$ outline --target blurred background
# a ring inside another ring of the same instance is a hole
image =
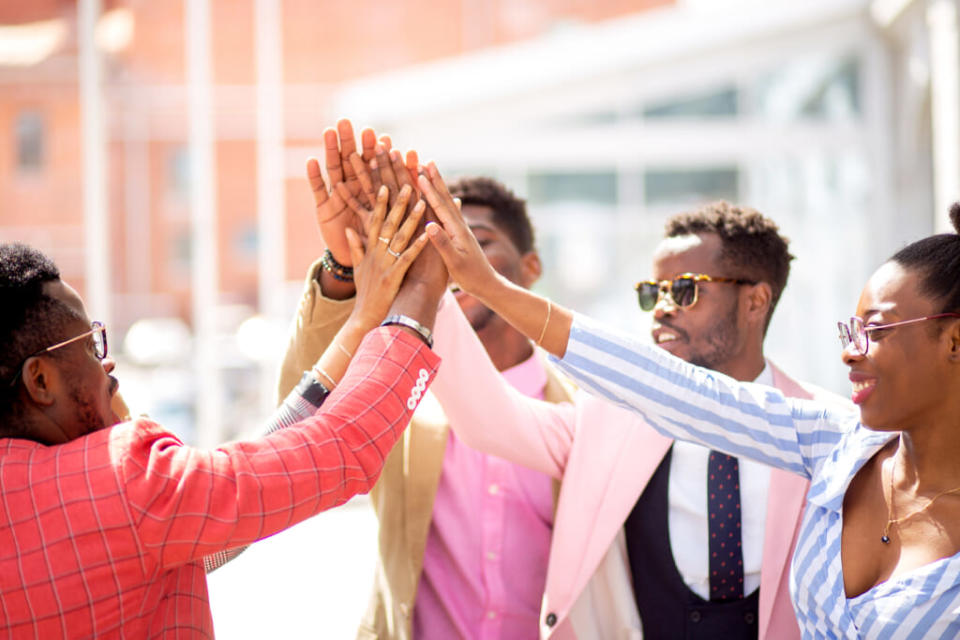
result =
[[[792,373],[846,395],[849,389],[839,358],[835,321],[852,315],[861,286],[877,264],[906,242],[947,227],[947,206],[960,196],[960,79],[955,0],[355,0],[0,0],[0,239],[25,241],[50,253],[85,299],[91,316],[107,323],[122,390],[135,413],[148,413],[192,443],[210,445],[255,432],[274,402],[274,378],[306,269],[322,250],[303,169],[308,155],[322,156],[321,131],[341,117],[392,135],[395,145],[437,161],[445,175],[492,174],[528,200],[546,270],[537,289],[572,307],[645,336],[649,320],[637,308],[631,285],[649,276],[649,259],[667,216],[718,198],[756,207],[779,222],[797,258],[767,342],[769,355]],[[267,541],[210,577],[215,619],[220,637],[351,637],[373,574],[374,519],[362,500]]]

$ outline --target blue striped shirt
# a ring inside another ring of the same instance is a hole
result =
[[[897,434],[871,431],[859,424],[857,412],[830,407],[814,401],[787,398],[776,389],[737,381],[717,372],[693,366],[653,346],[607,328],[579,314],[574,319],[566,355],[556,363],[586,389],[643,416],[650,425],[667,436],[696,442],[728,453],[749,458],[809,477],[811,486],[791,570],[790,591],[804,638],[960,638],[960,554],[931,563],[882,583],[854,598],[845,597],[841,560],[842,504],[847,487],[861,467]]]

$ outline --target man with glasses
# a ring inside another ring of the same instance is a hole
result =
[[[800,637],[788,593],[788,565],[808,484],[803,478],[663,437],[635,415],[590,396],[581,394],[572,406],[548,407],[531,403],[500,385],[460,319],[445,305],[438,317],[436,348],[447,364],[433,388],[459,435],[468,444],[550,474],[562,481],[556,516],[541,621],[541,637],[590,639],[613,638],[763,638],[780,640]],[[720,202],[671,218],[653,258],[653,277],[636,285],[641,310],[653,312],[652,339],[662,348],[687,361],[713,369],[742,380],[766,383],[796,397],[841,398],[792,380],[763,357],[763,338],[788,277],[791,255],[775,224],[756,211]],[[461,392],[467,379],[472,393]]]
[[[352,356],[350,366],[338,381],[314,364],[272,418],[270,436],[205,451],[185,446],[175,435],[146,419],[121,423],[111,404],[118,389],[104,325],[89,320],[80,296],[61,279],[56,265],[38,250],[16,243],[0,245],[0,424],[0,636],[48,638],[146,637],[214,637],[204,572],[204,557],[269,536],[373,486],[388,452],[402,432],[439,364],[428,345],[437,303],[446,287],[446,272],[410,279],[410,271],[390,310],[406,321],[370,331]]]

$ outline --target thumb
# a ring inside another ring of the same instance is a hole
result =
[[[348,227],[344,230],[345,233],[350,252],[352,265],[356,266],[359,265],[362,261],[364,257],[364,252],[360,238],[356,231],[352,228]]]

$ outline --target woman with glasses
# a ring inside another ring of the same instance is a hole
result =
[[[791,571],[791,593],[804,637],[954,638],[960,635],[960,436],[960,234],[941,234],[916,242],[897,253],[870,278],[857,305],[858,317],[841,326],[842,360],[848,366],[859,415],[811,401],[786,398],[776,389],[745,383],[687,363],[507,283],[492,271],[463,223],[434,166],[419,183],[443,226],[431,222],[427,230],[455,281],[560,359],[558,363],[586,389],[639,413],[661,433],[786,469],[811,479],[811,487]],[[960,204],[951,209],[952,224],[960,231]],[[683,284],[669,283],[671,295],[684,296]]]

